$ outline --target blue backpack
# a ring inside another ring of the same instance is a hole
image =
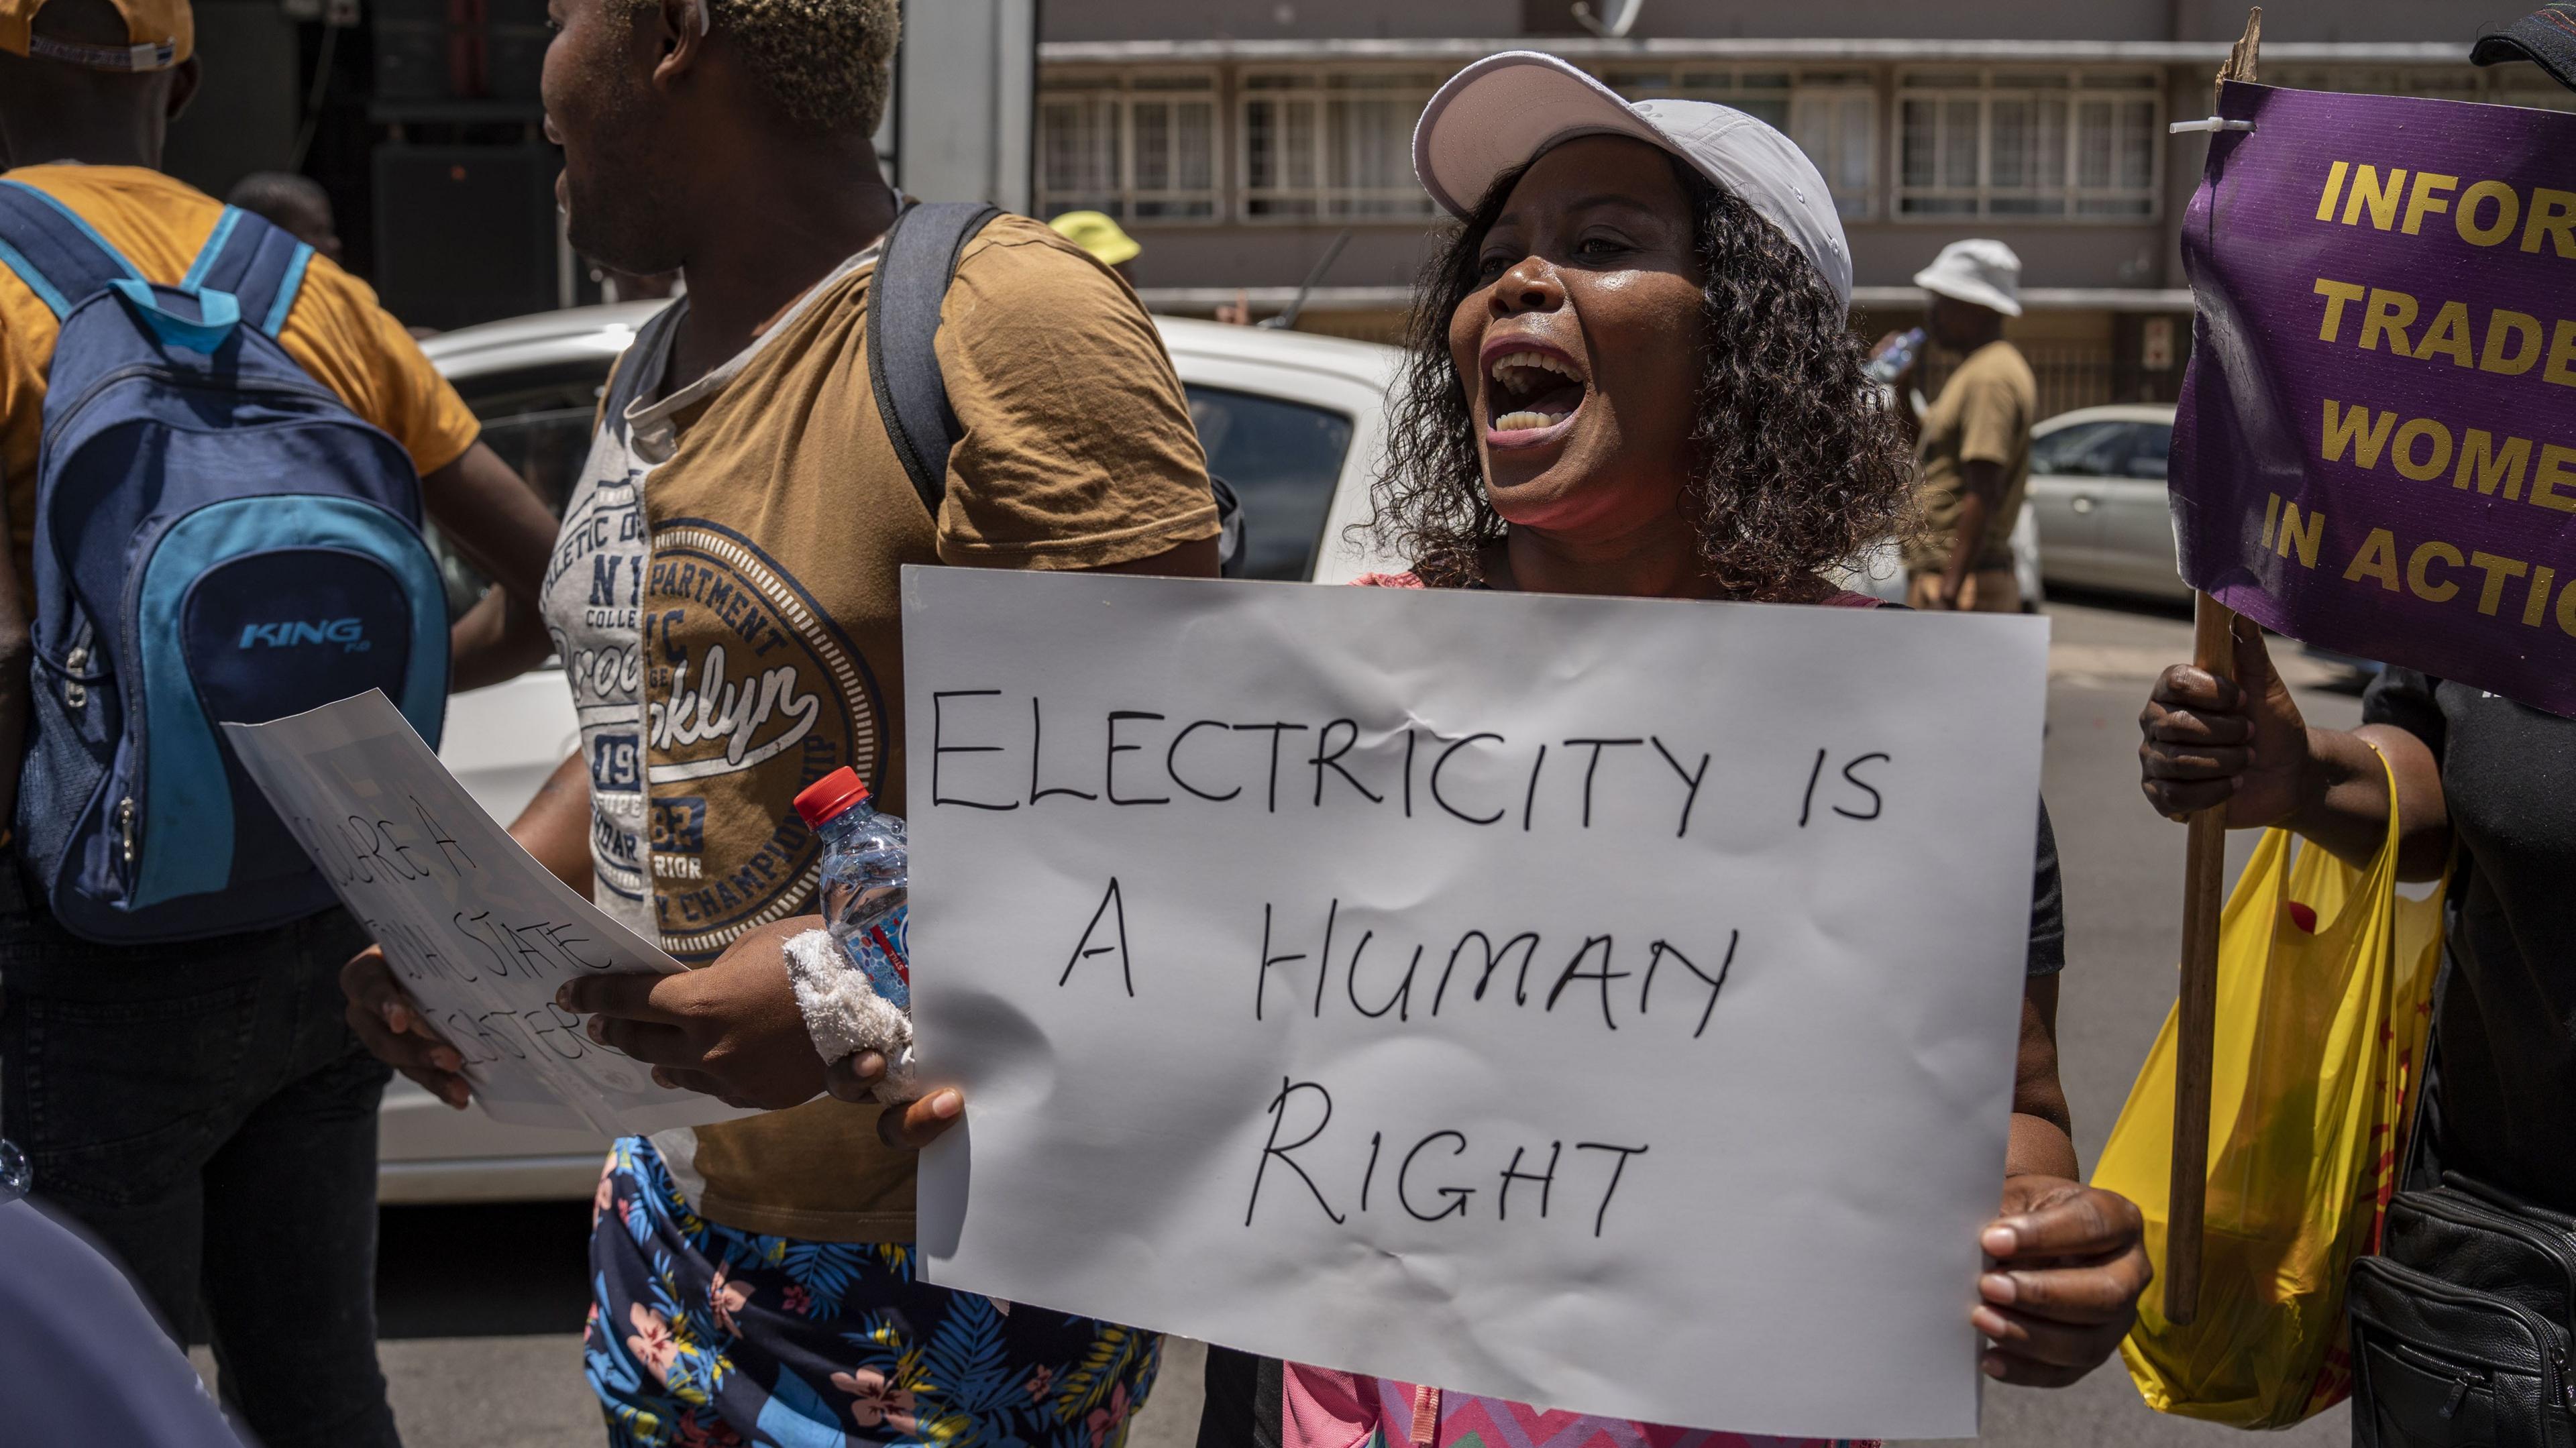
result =
[[[16,815],[17,850],[59,922],[101,943],[171,942],[282,924],[326,909],[335,897],[223,741],[221,722],[266,722],[379,687],[434,748],[442,728],[448,679],[448,620],[440,573],[420,534],[420,480],[405,450],[309,375],[276,342],[313,253],[263,220],[228,207],[180,286],[152,285],[74,213],[32,187],[0,181],[0,258],[60,320],[44,406],[33,531],[34,638],[29,729]]]

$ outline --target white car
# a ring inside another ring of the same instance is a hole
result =
[[[2043,573],[2050,584],[2172,600],[2189,600],[2193,590],[2181,579],[2166,480],[2176,407],[2144,404],[2085,408],[2049,418],[2034,429],[2029,503],[2037,516]]]
[[[1386,563],[1345,538],[1346,529],[1368,517],[1368,484],[1381,447],[1386,395],[1400,355],[1388,347],[1299,333],[1158,317],[1211,465],[1243,502],[1247,577],[1339,583]],[[483,421],[483,437],[560,511],[589,448],[598,401],[611,364],[659,303],[637,303],[562,311],[468,328],[429,339],[423,349]],[[380,1201],[401,1202],[583,1198],[592,1193],[606,1142],[594,1133],[504,1126],[476,1110],[456,1112],[399,1078],[388,1092],[380,1117]],[[558,665],[452,698],[440,757],[486,810],[506,823],[576,746],[578,725]],[[470,606],[484,582],[442,549],[454,609]]]

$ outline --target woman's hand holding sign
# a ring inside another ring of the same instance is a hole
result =
[[[2157,811],[2177,821],[2202,810],[2224,807],[2229,828],[2287,827],[2359,867],[2376,855],[2387,829],[2392,776],[2401,825],[2400,879],[2438,878],[2451,854],[2451,835],[2437,760],[2419,737],[2403,729],[2377,724],[2349,732],[2309,727],[2270,658],[2261,628],[2240,617],[2235,626],[2236,684],[2189,665],[2173,665],[2159,677],[2141,714],[2141,788]]]
[[[2136,1304],[2152,1277],[2138,1209],[2124,1197],[2063,1178],[2033,1174],[2006,1178],[2000,1216],[1983,1230],[1980,1243],[1995,1265],[1979,1279],[1980,1304],[1972,1312],[1972,1322],[1992,1344],[1981,1359],[1981,1370],[1999,1380],[2026,1386],[2061,1387],[2075,1382],[2114,1353],[2135,1319]]]

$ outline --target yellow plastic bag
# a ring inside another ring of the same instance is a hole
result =
[[[2399,1144],[2426,1040],[2440,948],[2440,893],[2410,901],[2394,888],[2398,827],[2393,812],[2388,836],[2372,865],[2359,871],[2278,829],[2266,832],[2222,914],[2203,1274],[2196,1322],[2179,1328],[2161,1318],[2161,1290],[2150,1287],[2121,1353],[2142,1396],[2155,1410],[2248,1428],[2288,1427],[2341,1400],[2351,1386],[2342,1303],[2351,1261],[2373,1249],[2402,1160]],[[2161,1275],[2165,1264],[2176,1058],[2175,1022],[2170,1016],[2120,1115],[2093,1182],[2132,1198],[2146,1217],[2146,1245]]]

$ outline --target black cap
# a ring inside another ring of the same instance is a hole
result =
[[[2470,54],[2473,63],[2484,66],[2513,61],[2532,61],[2564,87],[2576,91],[2576,3],[2559,0],[2502,29],[2480,37]]]

